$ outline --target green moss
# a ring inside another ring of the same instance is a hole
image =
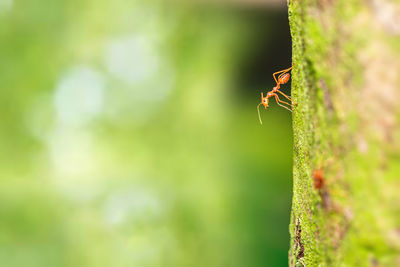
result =
[[[366,130],[367,123],[357,108],[357,101],[365,86],[363,67],[358,55],[366,52],[368,46],[380,32],[367,34],[371,14],[363,1],[354,0],[350,1],[341,0],[331,1],[294,0],[289,2],[289,20],[292,37],[294,66],[292,80],[292,96],[297,103],[293,115],[294,143],[294,172],[292,212],[290,228],[291,242],[289,261],[291,266],[353,266],[357,265],[368,266],[375,262],[394,265],[400,252],[399,241],[391,241],[391,233],[400,230],[400,205],[393,205],[394,202],[400,203],[400,197],[395,194],[393,188],[400,189],[398,161],[400,156],[400,145],[394,150],[392,145],[382,150],[382,140],[378,140]],[[321,189],[314,188],[312,174],[317,169],[323,169],[325,184]],[[396,46],[399,40],[388,37],[391,46]],[[394,142],[399,142],[400,134],[396,134]],[[400,57],[398,50],[392,49]],[[399,132],[398,128],[390,130]]]

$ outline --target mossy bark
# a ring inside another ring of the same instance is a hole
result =
[[[294,170],[293,199],[290,230],[291,236],[289,259],[290,266],[400,266],[400,86],[400,2],[393,0],[291,0],[288,4],[293,47],[292,95],[297,104],[293,113],[294,143]]]

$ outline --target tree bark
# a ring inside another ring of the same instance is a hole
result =
[[[400,266],[400,128],[398,120],[400,116],[400,77],[400,1],[391,0],[289,0],[289,17],[293,46],[292,96],[296,104],[293,114],[294,142],[294,171],[293,198],[290,231],[291,235],[289,258],[290,266]]]

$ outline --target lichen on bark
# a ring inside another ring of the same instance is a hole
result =
[[[400,113],[398,102],[400,98],[400,28],[395,25],[400,22],[400,3],[395,1],[357,0],[290,0],[288,4],[293,47],[292,95],[297,104],[293,113],[294,145],[294,173],[292,210],[290,230],[291,238],[289,257],[290,266],[400,266],[400,127],[399,123]],[[316,170],[323,180],[323,184],[314,183]]]

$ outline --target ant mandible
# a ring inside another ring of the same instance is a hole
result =
[[[280,85],[284,84],[288,82],[290,78],[290,74],[288,72],[293,68],[294,64],[290,68],[280,71],[273,73],[273,76],[276,82],[276,86],[270,91],[267,94],[264,98],[263,93],[261,93],[261,102],[257,107],[259,119],[259,120],[262,125],[262,122],[259,108],[262,104],[266,110],[269,106],[269,98],[274,97],[278,105],[279,105],[292,112],[293,107],[293,103],[297,104],[291,100],[291,98],[279,90],[280,89]],[[292,103],[290,103],[280,100],[278,95],[276,94],[277,92],[281,94],[291,102]],[[292,108],[288,108],[288,107],[281,104],[282,103],[289,105]],[[277,79],[274,75],[280,74]]]

